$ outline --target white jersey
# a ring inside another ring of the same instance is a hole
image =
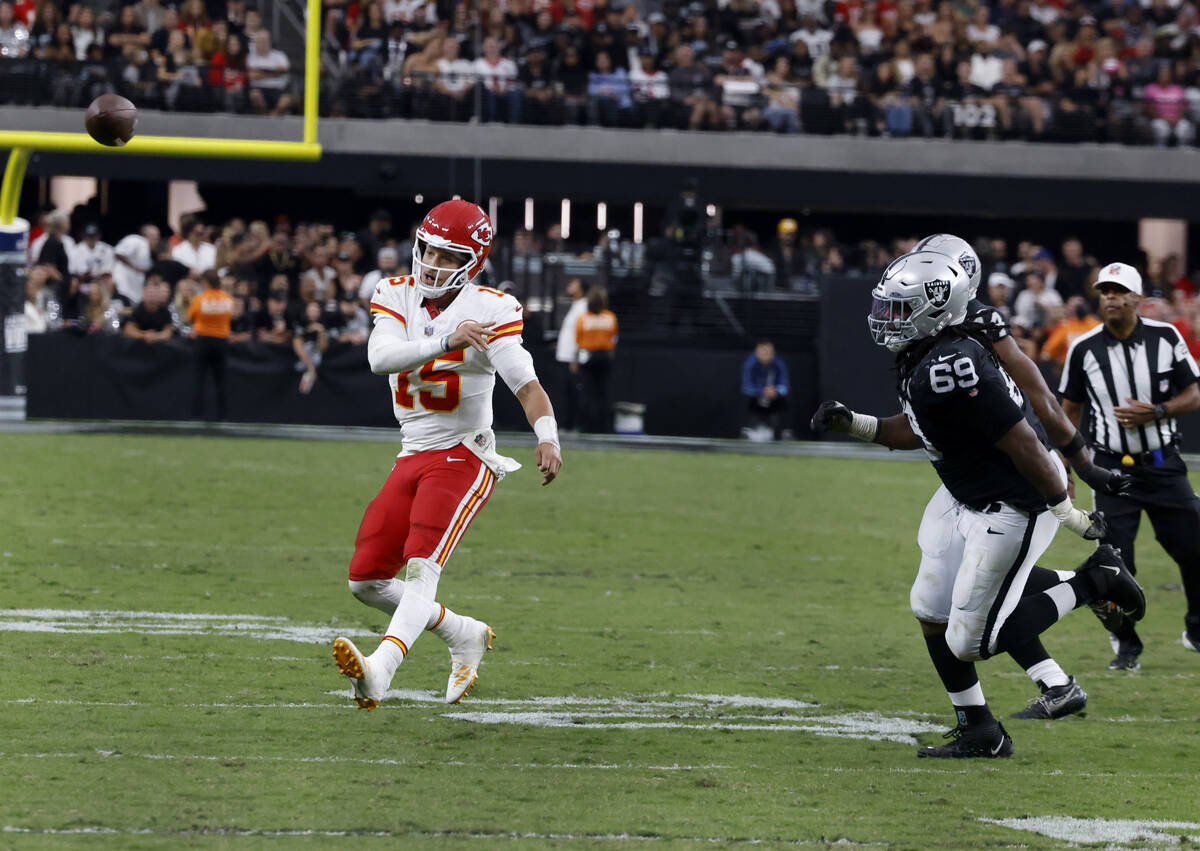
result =
[[[404,455],[436,449],[447,449],[463,443],[478,454],[490,453],[495,444],[490,431],[493,418],[492,397],[497,369],[493,361],[513,349],[522,349],[523,312],[521,304],[513,297],[494,289],[467,284],[447,309],[432,316],[417,288],[414,276],[381,279],[371,300],[371,312],[376,325],[388,316],[400,323],[409,340],[440,339],[454,331],[463,321],[494,322],[486,353],[470,348],[443,353],[420,368],[388,376],[394,412],[401,428]],[[532,369],[504,376],[514,393],[532,377]]]

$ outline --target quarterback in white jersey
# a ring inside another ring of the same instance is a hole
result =
[[[477,205],[456,199],[433,208],[418,228],[413,253],[413,276],[380,280],[370,303],[375,325],[367,347],[373,373],[389,376],[389,387],[402,438],[402,450],[383,488],[368,507],[357,534],[348,583],[355,598],[392,616],[378,650],[365,657],[348,638],[337,638],[332,652],[340,671],[351,679],[359,708],[375,709],[414,642],[426,628],[445,640],[452,655],[445,700],[456,704],[476,681],[481,659],[495,635],[487,623],[456,614],[434,601],[441,570],[498,481],[521,465],[497,453],[492,429],[492,393],[497,372],[519,400],[538,439],[534,460],[547,485],[557,476],[562,463],[552,406],[536,375],[531,357],[521,344],[523,309],[515,297],[470,283],[483,266],[494,236],[489,218]]]

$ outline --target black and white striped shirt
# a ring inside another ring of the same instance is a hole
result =
[[[1069,348],[1059,390],[1064,399],[1087,405],[1086,436],[1092,445],[1115,454],[1141,453],[1169,447],[1177,441],[1178,427],[1174,417],[1129,428],[1120,428],[1113,412],[1115,407],[1127,407],[1130,398],[1156,405],[1169,400],[1200,379],[1200,372],[1179,331],[1170,323],[1140,318],[1132,334],[1124,341],[1117,339],[1103,324],[1078,337]]]

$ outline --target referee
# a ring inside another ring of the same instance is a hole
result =
[[[1084,407],[1089,411],[1086,434],[1096,454],[1096,465],[1127,470],[1134,484],[1122,497],[1095,492],[1095,508],[1104,512],[1110,530],[1104,541],[1119,548],[1129,569],[1135,573],[1134,545],[1143,509],[1148,515],[1158,541],[1179,566],[1188,605],[1182,642],[1186,648],[1200,652],[1200,499],[1188,483],[1186,467],[1178,451],[1179,433],[1176,418],[1200,408],[1200,372],[1178,330],[1168,323],[1140,318],[1137,311],[1143,294],[1140,273],[1124,263],[1112,263],[1101,270],[1096,285],[1103,324],[1077,338],[1068,351],[1060,388],[1064,412],[1078,425]],[[1094,609],[1109,632],[1116,655],[1109,668],[1138,671],[1143,645],[1132,625],[1115,607],[1099,606]]]

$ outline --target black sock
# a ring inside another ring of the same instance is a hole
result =
[[[1098,587],[1094,577],[1090,575],[1090,571],[1084,570],[1075,574],[1071,579],[1067,580],[1067,584],[1072,587],[1080,604],[1090,603],[1099,599],[1104,599],[1103,590]]]
[[[947,692],[965,691],[980,681],[975,672],[975,662],[965,662],[950,652],[950,646],[946,642],[946,633],[925,636],[925,646],[929,651],[929,656]]]
[[[1035,596],[1023,598],[1009,617],[997,636],[996,652],[1012,652],[1012,647],[1020,648],[1059,620],[1059,613],[1054,601],[1044,594],[1039,594]]]
[[[1051,658],[1048,652],[1038,637],[1035,637],[1031,640],[1014,646],[1007,651],[1016,663],[1026,671],[1034,665]]]
[[[1029,578],[1025,580],[1025,588],[1021,593],[1021,597],[1031,597],[1053,587],[1062,581],[1058,576],[1058,571],[1043,567],[1039,567],[1035,564],[1029,572]]]
[[[986,704],[981,706],[965,706],[961,707],[955,706],[955,711],[958,723],[964,726],[970,726],[994,722],[994,717]]]

